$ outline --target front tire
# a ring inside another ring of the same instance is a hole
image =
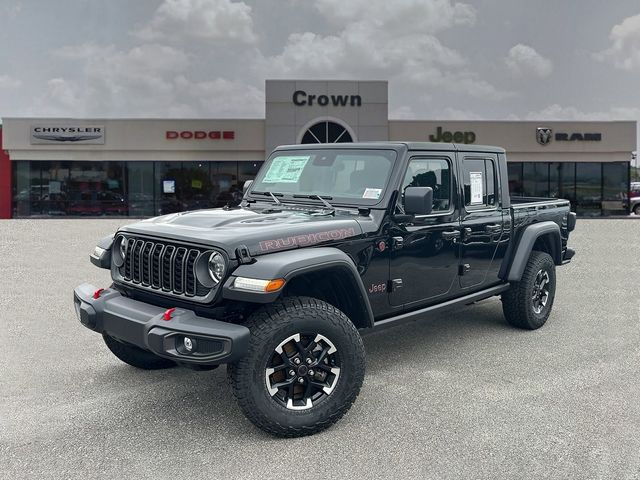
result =
[[[159,357],[152,353],[129,344],[122,342],[103,332],[103,338],[105,343],[111,352],[119,359],[127,364],[140,369],[149,370],[153,370],[169,368],[176,366],[173,361]]]
[[[365,352],[360,334],[346,315],[332,305],[316,299],[304,297],[291,297],[259,310],[250,317],[246,325],[252,331],[248,354],[237,363],[228,365],[228,375],[237,403],[245,415],[254,425],[273,435],[283,437],[298,437],[313,434],[325,429],[337,422],[349,409],[356,398],[363,382],[365,369]]]
[[[502,300],[504,316],[511,325],[520,328],[533,330],[541,327],[546,323],[551,311],[555,295],[556,280],[555,265],[551,256],[544,252],[532,251],[520,281],[512,283],[509,290],[502,294]]]

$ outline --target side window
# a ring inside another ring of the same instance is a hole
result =
[[[489,159],[473,159],[465,158],[463,161],[463,179],[464,187],[465,207],[469,210],[476,208],[494,207],[496,204],[496,192],[495,165],[493,161]]]
[[[449,160],[441,158],[415,158],[410,160],[408,167],[402,186],[402,197],[404,200],[404,191],[409,187],[431,187],[433,190],[433,213],[444,212],[449,211],[451,204],[451,169]]]

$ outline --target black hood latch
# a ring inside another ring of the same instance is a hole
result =
[[[254,259],[252,257],[246,245],[240,245],[236,250],[236,255],[238,260],[240,264],[248,264],[252,263]]]

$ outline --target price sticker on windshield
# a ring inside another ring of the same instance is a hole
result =
[[[369,199],[379,199],[382,189],[376,188],[366,188],[362,196],[362,198]]]
[[[262,181],[265,183],[297,183],[306,165],[310,158],[310,156],[280,156],[273,159],[269,168]]]

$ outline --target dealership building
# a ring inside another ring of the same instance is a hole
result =
[[[239,201],[244,181],[253,178],[268,154],[276,145],[287,144],[368,141],[427,141],[497,145],[506,148],[509,163],[509,182],[512,195],[561,197],[571,200],[573,209],[580,215],[597,216],[627,214],[626,198],[629,186],[631,152],[636,149],[636,121],[596,121],[582,122],[393,120],[388,118],[388,85],[386,81],[312,81],[275,80],[266,82],[265,119],[114,119],[4,118],[0,136],[0,218],[72,216],[123,216],[142,217],[184,210],[220,206]]]

